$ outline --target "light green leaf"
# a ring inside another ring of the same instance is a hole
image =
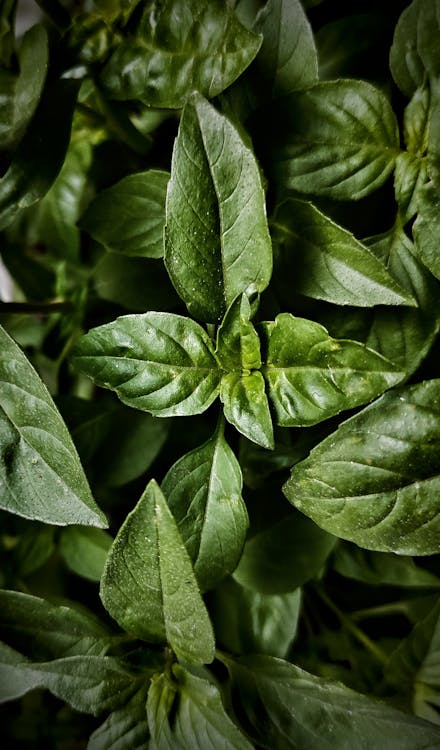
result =
[[[71,527],[63,530],[60,537],[60,552],[70,570],[79,575],[87,579],[97,582],[100,580],[109,549],[112,542],[111,536],[101,529],[86,528],[80,527]]]
[[[304,583],[318,576],[325,565],[327,559],[336,543],[336,538],[326,533],[300,513],[295,512],[282,515],[254,532],[247,541],[239,564],[233,575],[234,579],[243,586],[264,595],[280,595],[295,591]]]
[[[265,323],[263,331],[267,339],[267,358],[262,370],[269,387],[269,394],[275,410],[278,424],[285,426],[305,426],[317,423],[346,409],[353,408],[369,401],[402,379],[402,373],[389,361],[357,342],[331,338],[325,328],[314,322],[282,312],[273,323]]]
[[[417,385],[392,391],[341,425],[338,430],[313,449],[308,458],[294,466],[290,480],[284,485],[284,491],[289,500],[299,509],[328,531],[368,549],[411,555],[435,554],[440,551],[439,455],[437,447],[440,434],[440,380],[431,380]]]
[[[0,507],[18,515],[56,525],[81,524],[103,527],[107,525],[105,517],[94,502],[77,453],[67,429],[47,389],[21,350],[0,326],[0,468]]]
[[[349,543],[341,543],[336,547],[333,557],[333,567],[342,576],[373,585],[386,585],[416,588],[431,588],[440,589],[440,578],[421,567],[417,566],[412,558],[394,554],[365,550]]]
[[[396,118],[385,95],[369,83],[358,80],[342,79],[318,84],[305,91],[292,94],[284,98],[278,117],[282,126],[278,137],[279,145],[273,154],[275,175],[283,187],[304,193],[326,196],[339,200],[357,200],[367,195],[382,185],[393,170],[399,146],[399,136]]]
[[[228,310],[222,323],[217,332],[217,355],[222,367],[226,370],[246,371],[261,368],[260,340],[251,320],[251,309],[247,296],[243,295],[233,302]]]
[[[118,255],[113,253],[107,253],[96,265],[93,276],[96,292],[99,298],[118,304],[132,312],[144,312],[151,309],[158,311],[168,311],[176,307],[180,301],[170,281],[163,263],[159,260]]]
[[[310,203],[290,198],[280,205],[275,214],[272,224],[281,255],[281,272],[284,283],[303,295],[325,300],[334,304],[359,306],[415,304],[413,297],[397,283],[378,259],[348,231],[339,226]]]
[[[274,97],[313,86],[318,80],[318,60],[312,30],[310,24],[299,0],[269,0],[260,13],[255,24],[255,30],[263,34],[263,43],[256,59],[260,79],[268,83]]]
[[[267,656],[243,656],[238,660],[224,659],[233,680],[233,703],[240,716],[247,716],[246,727],[253,740],[263,747],[272,750],[296,750],[304,748],[309,750],[388,750],[396,745],[397,737],[399,750],[434,750],[440,743],[440,729],[427,722],[399,711],[383,702],[366,696],[346,687],[341,683],[329,681],[313,675],[290,663]]]
[[[301,597],[300,589],[280,595],[264,594],[242,586],[232,579],[227,579],[218,586],[209,598],[209,607],[217,638],[222,647],[233,653],[261,653],[282,658],[286,657],[296,633],[300,609]]]
[[[430,118],[431,93],[429,87],[423,86],[415,91],[404,112],[404,137],[406,146],[411,153],[420,157],[424,155],[428,146],[428,141]]]
[[[429,182],[419,191],[418,206],[418,214],[415,222],[413,226],[413,231],[416,251],[418,256],[425,265],[434,275],[438,279],[440,279],[440,253],[439,249],[440,231],[440,191],[434,182]]]
[[[11,164],[0,180],[0,230],[12,223],[21,210],[35,203],[45,195],[56,178],[62,166],[69,142],[72,118],[77,95],[78,85],[76,81],[68,80],[60,80],[47,87],[43,94],[38,108],[32,121],[32,128],[28,129],[14,154]]]
[[[49,54],[47,33],[42,25],[35,25],[24,34],[19,52],[19,73],[17,77],[6,70],[0,70],[0,76],[2,95],[2,106],[0,116],[0,150],[14,147],[21,139],[36,109],[41,95],[47,72]],[[7,90],[8,94],[6,100],[3,99]]]
[[[153,678],[148,695],[147,710],[148,720],[155,750],[238,750],[251,750],[251,746],[245,737],[230,719],[223,707],[219,691],[213,684],[192,674],[175,663],[172,668],[172,675],[158,675]]]
[[[0,590],[0,629],[1,639],[22,654],[24,659],[28,657],[41,661],[80,655],[92,655],[99,656],[105,654],[111,640],[112,634],[100,620],[85,609],[66,605],[54,604],[44,599],[17,591]]]
[[[108,250],[130,256],[139,256],[153,258],[163,257],[163,233],[165,221],[165,201],[167,184],[170,176],[168,172],[156,170],[147,171],[129,175],[97,195],[81,218],[80,225],[95,239],[106,246]]]
[[[108,556],[101,583],[101,598],[107,610],[127,632],[147,641],[162,643],[168,642],[178,658],[189,663],[210,663],[214,657],[214,637],[211,624],[197,584],[191,561],[181,537],[175,520],[158,485],[152,479],[134,510],[128,516],[118,533]]]
[[[87,746],[87,750],[146,750],[150,749],[149,740],[149,732],[146,711],[146,705],[149,683],[146,681],[127,703],[121,708],[111,713],[100,727],[91,734]]]
[[[166,0],[162,2],[151,0],[146,5],[140,21],[134,33],[128,35],[116,48],[100,75],[101,82],[108,96],[114,99],[139,99],[149,106],[159,108],[182,108],[190,92],[197,90],[207,97],[212,98],[229,86],[247,67],[256,55],[261,43],[261,38],[244,27],[235,16],[232,4],[216,0]]]
[[[251,148],[230,121],[199,95],[194,95],[185,107],[174,149],[166,207],[165,262],[174,286],[193,316],[207,322],[218,322],[238,295],[245,293],[249,296],[266,288],[270,279],[272,268],[272,248],[266,220],[265,199],[259,168]]]
[[[201,327],[189,318],[166,313],[149,312],[142,315],[130,315],[121,317],[111,323],[93,329],[81,339],[75,350],[75,363],[78,369],[90,377],[98,384],[116,391],[123,403],[159,416],[181,416],[201,413],[207,409],[218,395],[221,373],[209,337]]]
[[[401,90],[408,96],[412,96],[417,88],[424,84],[425,72],[434,79],[440,74],[440,54],[438,44],[438,39],[440,28],[440,5],[439,0],[414,0],[405,10],[400,17],[395,30],[394,38],[390,53],[390,67],[395,81]]]
[[[211,588],[235,569],[242,551],[248,525],[248,515],[242,496],[242,477],[239,463],[224,437],[221,425],[210,440],[179,459],[171,468],[163,480],[162,487],[184,543],[193,562],[195,575],[202,591]]]
[[[223,375],[220,385],[220,398],[223,404],[225,418],[242,434],[250,440],[265,448],[274,449],[273,425],[266,393],[264,379],[260,371],[255,370],[248,374],[242,374],[238,372],[233,372]]]
[[[439,654],[440,650],[440,605],[438,602],[425,618],[415,625],[409,636],[402,640],[389,659],[385,672],[386,679],[407,696],[410,705],[415,714],[430,721],[440,724],[440,662]]]
[[[0,641],[0,704],[20,698],[28,692],[40,686],[40,680],[36,674],[31,674],[26,668],[26,659],[19,653]]]

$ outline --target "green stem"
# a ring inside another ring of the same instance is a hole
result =
[[[336,604],[332,601],[322,589],[323,588],[317,586],[316,591],[322,600],[336,615],[340,621],[342,626],[359,642],[383,665],[388,661],[388,655],[375,643],[338,608]]]

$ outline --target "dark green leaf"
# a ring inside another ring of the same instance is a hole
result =
[[[392,391],[341,425],[338,430],[313,449],[309,458],[294,466],[290,479],[284,487],[285,494],[294,505],[328,531],[368,549],[411,555],[436,554],[439,550],[440,512],[438,487],[440,465],[437,447],[440,433],[440,380],[432,380],[413,386]]]
[[[261,368],[260,342],[258,335],[250,320],[251,314],[251,309],[247,296],[243,295],[234,301],[228,310],[222,323],[217,332],[217,355],[222,366],[226,370],[246,371]]]
[[[424,83],[426,71],[433,78],[437,77],[440,72],[440,54],[438,44],[438,38],[440,27],[440,7],[439,0],[415,0],[403,11],[395,30],[394,39],[390,54],[390,66],[394,79],[401,90],[408,96],[412,96],[418,87]]]
[[[146,711],[146,704],[149,685],[147,681],[122,708],[112,712],[100,727],[93,732],[89,739],[87,750],[146,750],[150,749],[149,740],[149,732]]]
[[[363,71],[365,61],[370,62],[372,54],[379,56],[378,52],[383,44],[389,47],[388,29],[384,15],[371,11],[367,13],[352,14],[327,23],[316,31],[315,39],[318,51],[320,80],[331,80],[352,75],[356,72]]]
[[[32,126],[26,133],[15,153],[9,168],[0,180],[0,229],[8,227],[20,211],[36,202],[45,195],[56,178],[62,166],[69,142],[72,118],[78,87],[77,82],[70,80],[59,80],[44,91],[32,122]]]
[[[111,187],[98,194],[82,217],[80,224],[93,237],[112,251],[130,256],[139,256],[153,258],[163,257],[163,234],[165,219],[165,204],[166,190],[169,178],[169,173],[157,170],[148,171],[129,175]]]
[[[440,279],[440,254],[439,250],[440,230],[440,191],[433,182],[430,182],[419,191],[418,208],[419,212],[413,227],[415,246],[418,255],[427,268],[435,275],[437,279]]]
[[[276,176],[284,187],[304,193],[326,196],[339,200],[358,200],[378,188],[392,172],[399,147],[399,138],[396,118],[384,94],[370,84],[359,80],[342,79],[337,81],[323,82],[303,92],[299,92],[286,97],[278,114],[280,125],[279,145],[274,152],[274,168]]]
[[[283,516],[266,526],[256,531],[247,541],[239,564],[234,573],[234,579],[243,586],[265,595],[283,594],[294,591],[304,583],[318,576],[336,542],[336,538],[324,532],[307,518],[301,514],[295,512]]]
[[[60,552],[69,568],[76,574],[93,581],[99,582],[101,577],[108,552],[112,542],[110,535],[100,529],[77,527],[70,527],[67,529],[63,529],[60,539]]]
[[[209,337],[199,325],[190,319],[166,313],[149,312],[142,315],[132,315],[121,317],[115,321],[91,330],[77,345],[75,361],[77,368],[99,384],[116,391],[120,399],[126,404],[159,416],[180,416],[200,413],[207,409],[217,396],[221,373]]]
[[[210,610],[217,637],[221,645],[232,653],[259,653],[283,658],[287,655],[296,633],[301,600],[300,589],[280,595],[263,594],[242,586],[232,579],[227,579],[216,588],[210,599]]]
[[[318,65],[317,54],[311,27],[299,0],[269,0],[259,15],[255,26],[256,30],[263,34],[263,43],[256,60],[260,76],[269,86],[274,97],[310,87],[318,81]]]
[[[440,741],[440,729],[429,723],[403,713],[391,707],[384,702],[373,699],[349,689],[340,683],[328,681],[310,674],[287,662],[266,656],[245,656],[235,661],[225,660],[234,682],[234,705],[247,720],[244,726],[254,740],[264,747],[273,750],[348,750],[389,750],[398,741],[399,750],[435,750]]]
[[[394,185],[396,200],[398,204],[401,218],[404,224],[410,221],[415,215],[419,209],[420,192],[427,181],[427,169],[426,160],[420,158],[408,152],[403,152],[397,157],[396,162],[394,181]]]
[[[179,658],[189,663],[207,663],[212,661],[214,656],[214,638],[211,624],[197,584],[191,561],[180,535],[177,525],[157,484],[152,480],[133,511],[127,517],[117,536],[109,553],[101,582],[101,598],[108,611],[127,632],[147,641],[163,643],[167,641]]]
[[[166,0],[162,2],[152,0],[147,3],[140,22],[134,34],[130,35],[119,44],[102,71],[100,78],[105,90],[110,97],[116,99],[139,99],[149,106],[160,108],[181,108],[192,91],[197,90],[209,98],[216,96],[234,81],[250,63],[257,53],[262,39],[241,25],[234,13],[232,4],[216,0]]]
[[[167,195],[165,241],[165,261],[173,283],[191,313],[196,317],[207,322],[217,322],[237,296],[245,292],[249,296],[266,288],[270,279],[272,267],[272,248],[266,220],[265,201],[259,168],[252,151],[233,124],[199,95],[194,95],[185,108],[174,148],[170,182]]]
[[[50,558],[55,551],[54,536],[54,528],[43,524],[27,522],[24,531],[20,534],[17,542],[12,551],[12,563],[17,577],[27,577],[43,566]]]
[[[172,669],[172,675],[161,674],[153,678],[148,696],[147,708],[148,720],[155,750],[219,750],[251,750],[251,745],[227,715],[223,707],[219,691],[213,684],[192,674],[176,664]]]
[[[220,580],[235,569],[242,551],[248,525],[248,515],[241,495],[242,481],[240,465],[225,439],[221,426],[209,441],[179,459],[168,472],[162,484],[162,488],[179,529],[182,539],[193,562],[195,573],[201,590],[210,589]]]
[[[233,372],[223,375],[220,385],[220,397],[223,404],[225,417],[242,434],[250,440],[265,448],[274,449],[274,441],[273,428],[268,399],[265,390],[265,383],[261,372],[255,370],[248,374],[241,374],[237,372]]]
[[[371,350],[356,342],[332,339],[326,329],[314,322],[285,313],[278,315],[274,323],[264,323],[264,332],[267,338],[267,355],[263,373],[269,387],[269,392],[279,424],[283,426],[303,426],[315,424],[346,409],[352,408],[367,402],[401,380],[402,375],[392,363]]]
[[[385,585],[420,588],[440,588],[440,578],[426,570],[416,565],[411,557],[365,550],[348,543],[341,543],[336,547],[333,557],[333,567],[341,576],[377,586]]]
[[[175,308],[179,301],[162,262],[152,259],[121,256],[111,253],[107,253],[96,266],[93,276],[97,294],[102,299],[114,302],[131,311],[144,312],[151,309],[165,311]]]
[[[24,517],[58,525],[79,524],[98,526],[106,526],[106,519],[93,500],[88,484],[70,435],[45,386],[23,352],[0,326],[0,379],[1,385],[0,408],[0,444],[2,473],[0,477],[0,507]]]
[[[276,240],[281,247],[282,256],[280,273],[290,288],[304,295],[341,305],[361,306],[414,304],[414,299],[394,279],[379,260],[349,232],[335,223],[311,204],[290,198],[278,207],[272,223]]]

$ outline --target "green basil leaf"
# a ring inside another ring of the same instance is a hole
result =
[[[409,151],[414,154],[420,156],[424,155],[427,149],[428,145],[430,118],[431,93],[429,87],[423,86],[415,91],[404,112],[404,135],[405,143]]]
[[[273,96],[277,96],[290,93],[294,91],[304,89],[316,83],[318,79],[318,60],[312,30],[310,24],[299,0],[269,0],[260,13],[255,24],[255,30],[263,34],[263,43],[257,57],[256,61],[260,77],[269,87]]]
[[[313,449],[309,457],[293,467],[290,480],[284,485],[284,491],[290,502],[328,531],[368,549],[411,555],[436,554],[439,550],[440,513],[438,494],[440,464],[437,448],[440,431],[440,415],[439,410],[440,380],[432,380],[413,386],[392,391],[341,425],[338,430]]]
[[[246,542],[241,560],[233,575],[234,579],[241,585],[264,595],[280,595],[295,591],[304,583],[318,576],[325,564],[327,559],[336,543],[336,538],[326,533],[303,515],[296,512],[286,514],[255,531]]]
[[[276,415],[278,424],[285,426],[303,426],[315,424],[346,409],[353,408],[371,400],[402,379],[402,375],[392,363],[359,343],[331,338],[325,328],[314,322],[282,312],[273,323],[265,323],[263,331],[267,339],[267,351],[266,364],[261,368],[269,388],[269,393]]]
[[[394,79],[401,90],[408,96],[412,96],[416,89],[423,84],[425,77],[425,71],[434,79],[440,74],[440,55],[437,42],[440,29],[440,9],[439,0],[414,0],[411,4],[404,10],[396,26],[394,38],[390,53],[390,66]]]
[[[107,556],[109,550],[112,542],[110,535],[100,529],[77,527],[70,527],[63,530],[60,537],[60,552],[70,570],[79,575],[85,578],[96,582],[100,581]]]
[[[378,55],[378,51],[384,47],[389,48],[389,30],[387,20],[382,13],[372,10],[367,13],[354,13],[325,24],[315,32],[315,40],[318,52],[319,68],[319,80],[330,80],[347,77],[356,73],[361,77],[366,66],[371,67],[371,55]]]
[[[440,634],[440,606],[438,602],[427,616],[415,625],[409,636],[402,641],[391,655],[385,671],[386,680],[397,687],[400,692],[405,692],[414,714],[440,725],[440,715],[438,711],[440,704],[440,663],[439,656]]]
[[[19,52],[19,73],[17,78],[7,70],[1,70],[0,74],[2,86],[2,110],[0,116],[0,149],[7,149],[15,146],[21,139],[35,111],[39,101],[47,74],[49,53],[47,33],[42,25],[35,25],[24,34]],[[8,94],[4,102],[3,95],[5,82]]]
[[[221,425],[210,440],[179,459],[171,468],[163,480],[162,487],[184,543],[191,558],[199,585],[202,591],[212,588],[223,578],[234,570],[241,555],[248,526],[248,515],[242,496],[242,477],[239,463],[224,437]]]
[[[17,542],[13,548],[11,558],[13,569],[18,579],[22,577],[26,578],[44,565],[51,557],[55,551],[54,536],[55,529],[51,526],[47,526],[36,522],[27,522],[25,528],[18,538]]]
[[[0,654],[0,684],[12,682],[13,689],[7,688],[8,694],[4,700],[11,700],[10,693],[15,692],[17,697],[24,694],[37,687],[48,689],[51,693],[77,710],[89,714],[97,715],[104,711],[116,708],[124,704],[136,686],[135,677],[115,658],[104,656],[72,656],[51,661],[34,663],[26,661],[18,663],[2,663]]]
[[[93,276],[96,292],[101,299],[116,303],[130,311],[143,312],[152,309],[159,311],[167,311],[176,307],[179,303],[179,299],[170,281],[163,263],[154,259],[123,256],[108,252],[96,265]]]
[[[26,670],[25,666],[27,662],[25,658],[15,650],[0,642],[0,704],[20,698],[28,692],[40,686],[40,680],[36,674],[32,674]]]
[[[80,524],[106,527],[106,518],[94,501],[71,437],[47,389],[30,363],[12,338],[0,326],[0,379],[1,385],[0,408],[0,444],[2,471],[0,478],[0,507],[23,517],[57,525]]]
[[[110,251],[130,256],[139,256],[153,258],[163,257],[163,233],[165,221],[165,204],[166,190],[170,173],[157,170],[148,171],[130,175],[97,195],[81,218],[80,225],[95,239],[104,245]],[[109,223],[109,215],[113,220]]]
[[[326,196],[339,200],[357,200],[367,195],[382,185],[393,170],[399,147],[399,136],[396,118],[385,95],[370,84],[359,80],[342,79],[336,81],[322,82],[303,92],[298,92],[285,97],[278,115],[280,125],[279,144],[273,155],[275,175],[283,187],[304,193]]]
[[[242,586],[232,579],[227,579],[216,588],[209,600],[209,607],[219,645],[231,652],[239,654],[250,653],[265,654],[282,658],[286,657],[296,634],[301,601],[300,589],[282,594],[263,594]]]
[[[15,153],[8,169],[0,181],[0,229],[7,227],[23,209],[35,203],[45,195],[56,178],[62,166],[69,142],[72,118],[79,85],[74,81],[61,79],[50,86],[44,91],[32,122],[32,127],[27,130]]]
[[[235,16],[232,5],[216,0],[168,0],[163,2],[152,0],[147,3],[141,19],[134,33],[127,36],[117,47],[101,72],[100,79],[106,93],[113,99],[139,99],[148,106],[159,108],[182,108],[190,92],[197,90],[209,98],[216,96],[227,87],[246,69],[257,53],[261,43],[261,38],[244,27]]]
[[[440,190],[434,182],[430,182],[419,191],[418,206],[418,214],[413,227],[415,246],[418,255],[427,268],[431,271],[437,279],[440,279],[440,256],[439,249],[440,227]]]
[[[440,740],[440,729],[429,723],[397,710],[383,702],[354,691],[337,682],[329,681],[313,675],[290,663],[267,656],[245,656],[236,660],[224,659],[234,683],[233,692],[234,706],[246,720],[243,726],[255,742],[271,750],[297,750],[302,747],[311,750],[330,750],[336,748],[355,750],[387,750],[395,744],[398,736],[399,750],[434,750]]]
[[[149,731],[146,712],[146,704],[149,684],[147,681],[122,708],[112,712],[100,727],[91,734],[86,750],[148,750],[152,748],[149,742]]]
[[[341,543],[336,547],[333,557],[333,567],[342,576],[376,586],[383,585],[417,588],[440,588],[440,578],[426,570],[416,565],[411,557],[404,556],[387,553],[365,550],[349,543]]]
[[[261,365],[260,342],[258,335],[253,325],[250,321],[251,309],[247,296],[243,295],[234,301],[228,310],[217,333],[217,356],[224,370],[245,370],[259,369]]]
[[[176,664],[172,668],[172,677],[165,674],[155,676],[152,681],[148,695],[147,708],[148,721],[155,749],[169,748],[173,750],[219,750],[251,750],[251,745],[225,712],[218,689],[211,683],[192,674]]]
[[[154,642],[168,642],[179,658],[189,663],[210,663],[214,657],[214,638],[211,624],[197,584],[191,561],[164,496],[156,483],[152,480],[134,509],[128,516],[118,533],[108,556],[101,583],[101,597],[105,607],[118,623],[128,632],[144,640]]]
[[[220,385],[220,398],[223,404],[225,418],[242,434],[250,440],[265,448],[274,449],[273,425],[266,393],[264,379],[260,371],[255,370],[249,374],[241,374],[237,372],[233,372],[223,375]]]
[[[218,322],[238,295],[245,293],[249,296],[266,288],[270,279],[272,268],[272,247],[267,225],[264,193],[258,165],[251,149],[231,122],[199,95],[194,95],[185,107],[173,153],[171,176],[167,191],[165,242],[165,262],[174,286],[193,316],[207,322]]]
[[[92,655],[99,656],[105,654],[111,639],[111,633],[97,617],[86,610],[76,607],[51,603],[45,599],[15,591],[0,590],[0,631],[2,640],[22,654],[24,658],[29,657],[40,661],[80,655]]]
[[[115,391],[123,403],[159,416],[171,416],[197,414],[206,410],[217,397],[221,375],[209,336],[197,323],[185,317],[164,313],[151,312],[141,315],[131,315],[120,317],[116,321],[93,329],[81,339],[75,350],[75,363],[78,369],[101,385]]]
[[[397,283],[378,259],[348,231],[339,226],[310,203],[289,198],[277,208],[272,224],[275,231],[275,240],[280,247],[282,255],[280,272],[289,287],[304,295],[341,305],[361,306],[415,304],[413,297]]]
[[[398,202],[400,216],[403,224],[409,222],[416,214],[418,210],[420,193],[428,178],[426,160],[419,158],[408,152],[403,152],[397,157],[396,162],[394,180],[394,187],[397,204]]]

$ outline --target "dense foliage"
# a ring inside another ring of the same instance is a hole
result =
[[[14,286],[14,297],[0,304],[0,679],[2,748],[117,750],[434,750],[440,748],[440,357],[440,0],[358,1],[348,12],[338,0],[105,0],[65,3],[41,0],[42,20],[17,40],[14,31],[15,0],[0,2],[0,250]]]

